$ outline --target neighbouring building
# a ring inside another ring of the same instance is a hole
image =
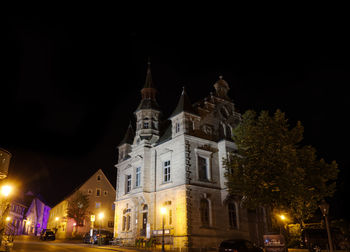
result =
[[[11,200],[9,207],[9,211],[8,215],[9,219],[9,227],[12,233],[16,235],[26,234],[29,235],[39,235],[42,229],[45,229],[47,224],[50,208],[42,197],[30,191],[24,194],[20,194]]]
[[[10,224],[11,232],[15,235],[19,235],[23,234],[24,226],[25,228],[24,216],[28,208],[23,201],[16,198],[10,202],[9,211],[8,215],[10,218]]]
[[[95,215],[94,227],[112,231],[113,233],[114,221],[114,202],[116,194],[115,188],[112,185],[101,169],[97,170],[91,177],[68,196],[66,198],[51,209],[47,228],[51,229],[56,231],[56,238],[67,238],[72,236],[73,234],[80,235],[84,234],[90,230],[92,226],[90,215]],[[74,196],[77,191],[79,191],[89,196],[89,206],[88,210],[89,214],[84,221],[83,226],[78,227],[73,219],[67,217],[68,201]],[[98,214],[103,212],[104,216],[102,220],[98,219]]]
[[[46,229],[50,210],[51,209],[45,201],[39,196],[29,192],[26,196],[28,199],[32,198],[31,203],[29,204],[27,212],[25,214],[25,225],[23,233],[26,234],[31,235],[35,235],[35,236],[39,235],[42,230]]]
[[[142,99],[135,112],[136,122],[135,131],[130,124],[124,138],[118,146],[117,180],[116,191],[117,191],[115,217],[115,236],[120,238],[126,243],[133,243],[140,238],[148,239],[154,237],[159,245],[163,234],[162,227],[164,219],[164,228],[165,242],[167,249],[184,249],[215,248],[223,239],[232,238],[247,238],[261,244],[262,236],[267,229],[267,213],[264,208],[250,211],[241,207],[240,197],[229,196],[225,183],[223,160],[231,152],[235,150],[235,144],[232,140],[232,130],[237,126],[241,119],[241,115],[228,95],[230,87],[221,75],[214,85],[215,92],[211,92],[207,97],[193,104],[183,88],[176,109],[163,121],[161,109],[156,100],[157,91],[152,80],[149,62],[145,84],[141,91]],[[164,216],[160,209],[165,209]]]

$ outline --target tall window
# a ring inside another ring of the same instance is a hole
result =
[[[166,161],[165,160],[163,169],[164,171],[164,182],[166,182],[170,181],[170,160]]]
[[[169,213],[169,225],[173,224],[172,223],[172,211],[170,208]]]
[[[101,196],[101,189],[96,189],[96,196]]]
[[[127,221],[126,226],[126,230],[130,230],[130,227],[131,219],[130,215],[127,215]]]
[[[101,207],[101,202],[96,202],[95,205],[96,210],[97,209]]]
[[[130,192],[131,190],[131,175],[127,175],[126,178],[126,193]]]
[[[136,182],[135,186],[138,187],[141,185],[141,167],[137,167],[136,170]]]
[[[180,124],[178,123],[175,124],[175,130],[177,134],[180,130]]]
[[[205,181],[209,180],[208,177],[208,159],[200,156],[198,156],[198,174],[199,180],[201,180]]]
[[[101,175],[98,175],[97,178],[98,181],[102,180],[101,179]]]
[[[122,230],[125,231],[131,230],[130,229],[130,224],[131,218],[130,216],[131,210],[129,207],[128,209],[124,209],[123,212]]]
[[[200,204],[200,213],[202,226],[206,226],[205,227],[209,226],[210,222],[209,207],[209,201],[206,199],[201,199]]]
[[[149,127],[149,122],[144,122],[144,129],[148,129]]]
[[[234,203],[235,202],[230,202],[229,204],[228,202],[228,206],[229,222],[230,228],[236,229],[237,227],[237,216],[236,207]]]

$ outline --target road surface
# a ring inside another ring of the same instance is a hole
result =
[[[66,242],[58,241],[42,241],[37,238],[26,236],[22,236],[24,237],[19,237],[15,239],[13,248],[11,252],[46,252],[44,251],[53,252],[110,252],[114,251],[125,252],[136,252],[137,250],[118,248],[117,247],[105,246],[100,247],[96,245],[92,245],[79,243]]]

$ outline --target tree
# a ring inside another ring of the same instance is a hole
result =
[[[81,192],[82,191],[77,191],[68,201],[67,216],[75,220],[77,228],[79,226],[83,226],[83,222],[84,220],[88,215],[89,200],[89,196],[88,195]]]
[[[259,206],[266,206],[275,211],[287,211],[299,224],[310,218],[317,208],[321,199],[332,196],[335,190],[335,181],[337,177],[338,169],[335,161],[329,164],[322,159],[317,159],[315,147],[301,145],[304,129],[299,121],[291,130],[284,113],[278,110],[271,117],[267,111],[262,111],[259,116],[255,111],[249,110],[242,117],[242,121],[234,130],[234,141],[237,147],[236,153],[231,153],[225,161],[226,167],[227,186],[231,195],[241,195],[245,206],[251,208]]]

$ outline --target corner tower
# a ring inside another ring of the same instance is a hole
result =
[[[138,144],[142,141],[144,141],[151,144],[156,142],[159,137],[159,123],[160,111],[159,106],[156,100],[156,95],[157,91],[153,83],[150,65],[150,61],[148,61],[148,65],[146,79],[144,87],[141,90],[141,94],[142,98],[140,104],[135,112],[136,120],[136,133],[134,141],[134,144]]]

